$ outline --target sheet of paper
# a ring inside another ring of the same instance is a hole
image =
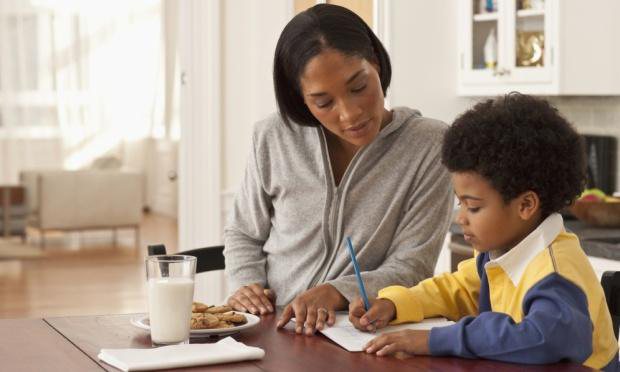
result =
[[[350,323],[347,313],[337,313],[335,324],[331,327],[327,327],[319,331],[348,351],[356,352],[363,351],[363,346],[369,341],[375,337],[383,333],[397,331],[406,329],[421,330],[429,330],[434,327],[438,327],[450,325],[455,323],[444,318],[430,318],[418,323],[410,323],[390,326],[380,329],[373,333],[363,332],[358,330]]]

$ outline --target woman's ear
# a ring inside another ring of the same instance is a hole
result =
[[[540,200],[536,192],[530,190],[525,192],[518,196],[519,203],[518,206],[518,211],[520,218],[524,220],[528,220],[537,214],[540,209]]]

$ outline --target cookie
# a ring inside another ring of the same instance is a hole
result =
[[[192,312],[195,313],[203,313],[208,309],[208,305],[198,302],[193,302],[192,307]]]
[[[216,313],[223,313],[228,312],[233,310],[230,306],[224,305],[220,306],[213,306],[209,307],[206,310],[207,313],[215,314]]]
[[[191,320],[191,329],[206,329],[219,328],[220,321],[215,315],[206,313],[193,313]]]
[[[247,322],[246,318],[243,314],[230,311],[232,312],[221,313],[215,314],[220,321],[224,321],[237,324],[244,324]]]

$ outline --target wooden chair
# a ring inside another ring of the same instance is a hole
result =
[[[218,270],[223,270],[225,267],[224,254],[223,256],[224,245],[213,246],[194,249],[175,253],[181,255],[189,255],[197,258],[196,267],[196,273],[199,273]],[[167,254],[165,245],[161,244],[148,246],[148,256],[157,255],[163,255]]]
[[[26,239],[26,232],[25,228],[28,215],[28,209],[25,202],[26,195],[24,187],[19,185],[5,186],[0,185],[0,234],[5,237],[8,237],[12,235],[20,235],[24,243]]]
[[[620,271],[605,271],[601,279],[601,284],[603,288],[606,299],[607,305],[611,315],[614,332],[616,339],[618,339],[620,320]]]

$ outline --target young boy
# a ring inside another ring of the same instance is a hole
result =
[[[606,370],[618,370],[618,345],[602,288],[576,236],[564,230],[562,217],[557,212],[569,204],[580,194],[585,182],[585,157],[581,138],[558,112],[544,100],[516,93],[480,103],[457,118],[445,135],[441,159],[451,173],[455,192],[461,205],[455,221],[462,227],[465,239],[478,251],[475,257],[460,263],[456,272],[428,279],[411,288],[393,286],[382,289],[366,313],[360,299],[350,304],[350,319],[357,328],[369,331],[391,324],[420,321],[428,317],[443,316],[459,322],[449,326],[425,331],[412,330],[388,333],[377,337],[366,345],[366,352],[384,355],[400,352],[415,354],[446,355],[533,364],[568,361]]]

